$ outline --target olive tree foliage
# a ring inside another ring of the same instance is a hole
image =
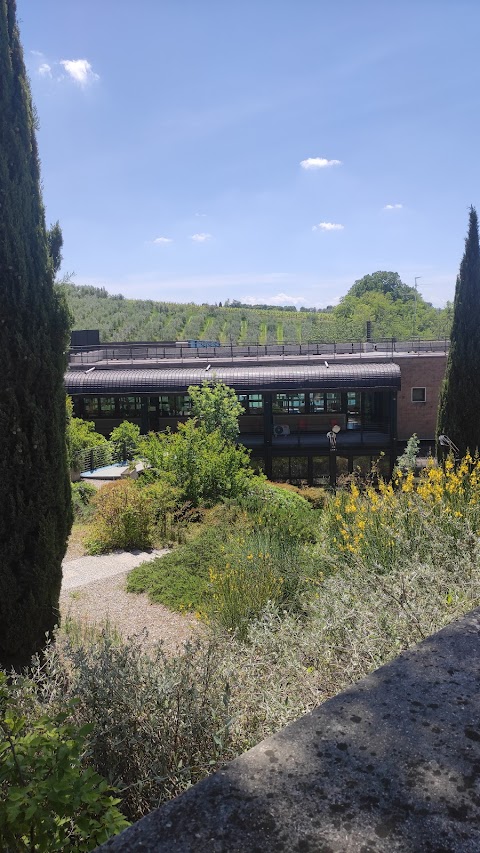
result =
[[[465,249],[456,283],[450,346],[444,383],[440,398],[437,426],[437,435],[446,434],[459,449],[462,457],[468,448],[473,454],[480,445],[480,254],[477,212],[472,206],[469,215],[469,225],[465,245]]]
[[[234,441],[239,434],[238,417],[245,411],[238,400],[234,389],[214,379],[210,381],[204,381],[201,386],[189,386],[188,393],[192,402],[192,414],[208,434],[218,430],[222,437],[229,441]]]
[[[71,524],[71,493],[68,472],[65,433],[66,422],[64,380],[65,358],[69,330],[68,313],[54,289],[53,268],[48,249],[44,212],[41,195],[39,163],[35,133],[35,119],[17,26],[15,0],[0,0],[0,354],[2,369],[0,388],[0,434],[3,442],[0,460],[0,664],[6,667],[28,664],[33,653],[43,648],[46,632],[51,632],[58,620],[58,605],[62,572],[61,565]]]

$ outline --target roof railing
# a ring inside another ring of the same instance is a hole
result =
[[[69,351],[69,367],[91,367],[98,364],[120,366],[137,362],[189,361],[196,360],[209,361],[213,359],[236,360],[243,358],[253,358],[322,357],[334,360],[337,356],[355,355],[360,356],[367,355],[371,358],[376,353],[393,358],[395,354],[404,353],[420,354],[430,352],[448,352],[449,339],[397,341],[394,337],[375,341],[365,341],[329,342],[311,341],[299,343],[262,344],[258,343],[230,344],[208,347],[193,347],[183,342],[176,345],[167,345],[156,343],[108,343],[86,347],[72,347]]]

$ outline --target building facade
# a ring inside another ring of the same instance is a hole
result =
[[[446,365],[445,347],[413,350],[402,344],[380,346],[363,344],[244,347],[206,347],[195,349],[170,342],[166,344],[94,344],[71,350],[69,369],[65,379],[67,393],[72,397],[75,415],[95,422],[96,430],[106,435],[124,419],[138,424],[143,433],[173,428],[190,416],[189,386],[216,379],[234,388],[245,412],[239,419],[240,441],[251,450],[252,461],[272,479],[317,484],[335,481],[337,476],[357,469],[369,471],[373,460],[378,460],[383,474],[388,475],[402,446],[414,431],[426,446],[434,442],[438,396]]]

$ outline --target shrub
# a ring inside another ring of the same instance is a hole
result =
[[[211,586],[211,615],[222,626],[231,632],[236,632],[240,638],[244,638],[249,623],[259,616],[269,602],[286,608],[295,606],[302,576],[302,560],[299,546],[292,543],[286,545],[284,539],[276,534],[266,530],[261,532],[255,531],[240,538],[227,541],[221,548],[223,559],[216,561],[216,567],[210,560],[209,575]]]
[[[327,496],[327,492],[324,487],[307,487],[309,486],[298,487],[289,483],[275,483],[275,488],[284,489],[295,493],[309,502],[314,509],[321,509],[325,504]]]
[[[79,464],[78,458],[82,451],[88,450],[94,447],[103,447],[106,451],[109,447],[107,439],[102,435],[95,431],[95,425],[93,421],[87,421],[73,416],[73,409],[71,399],[67,397],[67,415],[66,436],[68,457],[70,470],[74,470],[81,466],[82,463]]]
[[[138,566],[128,575],[127,588],[129,592],[147,592],[151,601],[161,603],[174,610],[193,610],[205,613],[209,596],[209,567],[218,564],[223,559],[221,549],[225,540],[224,530],[208,527],[198,535],[177,548],[171,553]]]
[[[99,553],[119,549],[139,548],[143,549],[152,547],[154,536],[155,521],[152,503],[146,491],[141,489],[131,479],[124,479],[105,485],[97,493],[94,499],[94,505],[95,511],[92,536],[85,544],[89,553]]]
[[[144,485],[142,481],[137,481],[137,488],[141,489],[143,498],[146,500],[147,505],[155,532],[155,538],[165,542],[176,537],[176,533],[175,529],[177,521],[177,515],[180,491],[170,483],[169,479],[164,478],[158,478]]]
[[[91,768],[84,766],[86,736],[94,729],[91,723],[78,729],[66,720],[72,712],[72,706],[67,712],[41,716],[30,722],[15,707],[12,690],[7,686],[6,676],[0,672],[0,846],[2,850],[63,851],[68,848],[87,851],[124,829],[128,824],[116,805],[121,801],[113,797],[107,781]]]
[[[85,521],[89,520],[93,513],[92,498],[97,494],[97,489],[92,484],[85,481],[80,481],[71,484],[72,492],[72,502],[75,521]]]
[[[72,724],[81,727],[89,722],[88,751],[84,761],[117,788],[122,801],[122,810],[130,820],[135,820],[183,791],[234,756],[230,732],[230,686],[222,671],[222,648],[215,642],[200,642],[187,646],[183,654],[168,659],[159,645],[148,657],[143,651],[140,637],[121,642],[105,630],[80,646],[64,638],[48,649],[44,664],[33,674],[37,687],[37,702],[42,710],[63,707],[67,697],[76,696],[71,718]]]
[[[249,464],[249,452],[244,448],[224,439],[218,430],[210,433],[202,426],[197,426],[193,419],[184,424],[179,424],[178,432],[157,434],[151,433],[141,441],[141,452],[152,467],[160,472],[172,475],[184,501],[188,501],[195,506],[202,504],[211,506],[224,498],[235,498],[245,493],[254,474]]]
[[[317,538],[316,529],[317,517],[310,503],[298,493],[277,486],[255,477],[247,493],[239,498],[240,503],[250,514],[257,528],[274,531],[286,541],[314,542]]]
[[[363,495],[354,483],[348,491],[338,492],[328,503],[324,516],[324,531],[331,550],[352,566],[360,558],[371,571],[382,572],[390,571],[400,560],[409,558],[413,553],[421,561],[428,558],[432,550],[432,530],[442,531],[450,540],[452,549],[460,541],[466,546],[480,530],[480,461],[467,456],[456,470],[452,460],[447,460],[444,471],[432,460],[416,482],[412,471],[405,475],[398,468],[395,483],[380,482],[378,491],[369,486]]]
[[[416,460],[419,452],[420,442],[416,433],[414,433],[407,442],[406,447],[403,453],[397,457],[396,464],[396,468],[407,473],[411,471],[415,472],[416,464]]]

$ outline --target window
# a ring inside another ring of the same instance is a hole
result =
[[[360,414],[361,408],[361,392],[347,392],[347,408],[348,414]]]
[[[238,394],[237,398],[244,410],[244,414],[259,414],[263,413],[263,394]]]
[[[311,397],[311,411],[315,413],[324,412],[325,410],[325,397],[324,393],[314,392]]]
[[[115,418],[115,397],[99,397],[100,413],[100,417],[111,418]]]
[[[412,402],[417,403],[417,402],[424,403],[426,402],[426,387],[413,387],[411,390],[411,398]]]
[[[314,413],[336,413],[342,411],[342,397],[341,392],[334,391],[336,392],[314,392],[311,396],[311,411]]]
[[[160,395],[158,399],[159,401],[159,412],[160,416],[165,417],[171,416],[175,414],[174,407],[174,399],[175,399],[173,395]]]
[[[168,394],[159,396],[159,413],[161,417],[171,417],[182,416],[191,414],[191,401],[189,395],[178,395]]]
[[[188,394],[183,395],[176,395],[176,414],[180,416],[187,416],[191,414],[191,400]]]
[[[326,412],[341,412],[341,392],[326,392]]]
[[[92,419],[98,417],[98,397],[84,397],[84,415],[85,419]]]
[[[280,393],[273,396],[273,409],[274,413],[287,414],[300,414],[305,412],[305,393],[292,394]]]
[[[119,415],[122,417],[130,417],[139,418],[141,415],[141,397],[137,396],[122,397],[122,396],[118,398]]]

